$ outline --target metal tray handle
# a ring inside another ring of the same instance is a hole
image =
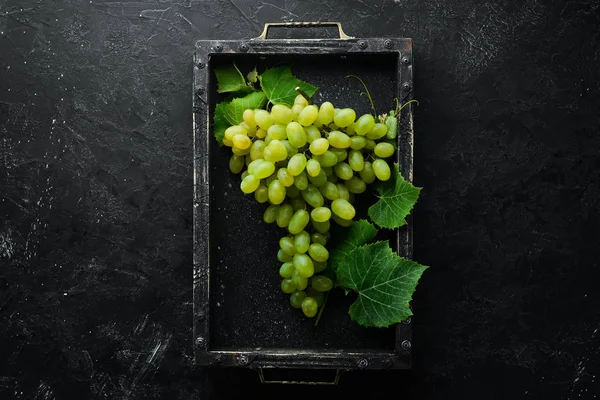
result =
[[[337,26],[339,33],[339,39],[347,40],[350,39],[354,39],[354,37],[345,34],[342,28],[341,23],[337,22],[283,22],[279,23],[267,23],[264,25],[264,29],[261,35],[255,38],[250,39],[253,40],[266,40],[267,38],[268,31],[270,27],[292,27],[296,28],[309,27],[318,27],[333,26]]]
[[[289,380],[279,380],[265,379],[263,368],[258,368],[257,371],[261,383],[268,384],[291,384],[314,385],[327,385],[334,386],[338,384],[340,379],[341,373],[340,369],[335,369],[335,378],[331,381],[315,381],[309,380],[311,381]]]

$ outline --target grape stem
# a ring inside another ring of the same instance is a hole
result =
[[[413,102],[419,105],[419,103],[418,101],[414,99],[409,101],[405,103],[399,108],[398,107],[398,100],[396,97],[396,111],[394,115],[394,117],[397,117],[400,113],[403,108],[409,104],[413,103]]]
[[[318,324],[323,313],[323,311],[327,302],[327,301],[330,291],[328,291],[325,297],[325,299],[322,305],[316,320],[314,326],[316,327]]]
[[[375,106],[369,91],[366,85],[362,79],[355,75],[348,75],[344,78],[352,77],[360,81],[364,88],[366,93],[361,93],[360,95],[366,94],[370,102],[373,112],[373,116],[376,117],[377,115]]]
[[[302,88],[298,87],[295,88],[295,89],[301,96],[305,98],[308,103],[308,105],[312,105],[312,98],[305,93]]]

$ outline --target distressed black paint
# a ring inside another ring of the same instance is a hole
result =
[[[414,42],[415,96],[422,104],[415,108],[415,183],[425,188],[415,213],[415,259],[432,266],[417,290],[413,331],[413,370],[406,372],[358,372],[342,376],[341,388],[293,390],[288,397],[355,391],[372,384],[371,399],[404,393],[411,398],[590,398],[598,394],[600,332],[599,299],[594,273],[599,261],[599,100],[600,15],[598,2],[434,0],[324,1],[218,1],[112,2],[11,0],[0,3],[0,333],[0,391],[2,398],[43,399],[146,399],[229,398],[256,389],[257,376],[250,371],[211,371],[213,393],[206,376],[192,368],[191,300],[192,216],[191,54],[196,39],[246,39],[259,35],[265,21],[340,20],[347,34],[359,37],[412,37]],[[270,385],[259,389],[265,396],[290,390]]]

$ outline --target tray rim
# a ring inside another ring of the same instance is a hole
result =
[[[412,322],[410,318],[396,325],[395,340],[395,351],[372,351],[316,349],[306,350],[290,348],[241,348],[233,350],[210,349],[210,302],[209,231],[208,226],[210,207],[208,157],[210,109],[208,91],[211,57],[226,54],[251,54],[280,55],[288,54],[313,55],[359,53],[395,54],[398,58],[397,81],[397,98],[403,103],[413,98],[413,59],[412,38],[352,38],[348,39],[326,39],[196,40],[193,56],[193,122],[194,178],[193,233],[194,238],[193,271],[193,347],[195,365],[209,367],[283,368],[338,369],[343,370],[366,369],[410,369],[411,365]],[[396,160],[400,162],[402,174],[408,181],[413,182],[413,158],[414,138],[412,105],[408,105],[399,118],[398,135],[399,148],[408,149],[403,154],[397,153]],[[398,252],[412,259],[412,217],[408,216],[405,228],[397,229]]]

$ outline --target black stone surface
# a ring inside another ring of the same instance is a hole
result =
[[[594,399],[600,397],[600,296],[597,288],[600,251],[600,85],[600,4],[596,1],[391,0],[363,1],[206,1],[199,0],[136,2],[3,0],[0,11],[0,399],[224,399],[249,396],[295,398],[360,395],[372,399],[399,397],[422,399]],[[257,37],[266,21],[334,20],[343,22],[347,34],[363,37],[413,37],[415,61],[415,96],[422,104],[415,108],[415,183],[425,188],[415,213],[415,259],[430,266],[416,293],[412,371],[347,373],[336,388],[260,386],[254,372],[242,370],[202,371],[193,367],[191,326],[192,196],[191,91],[193,43],[198,39]]]

